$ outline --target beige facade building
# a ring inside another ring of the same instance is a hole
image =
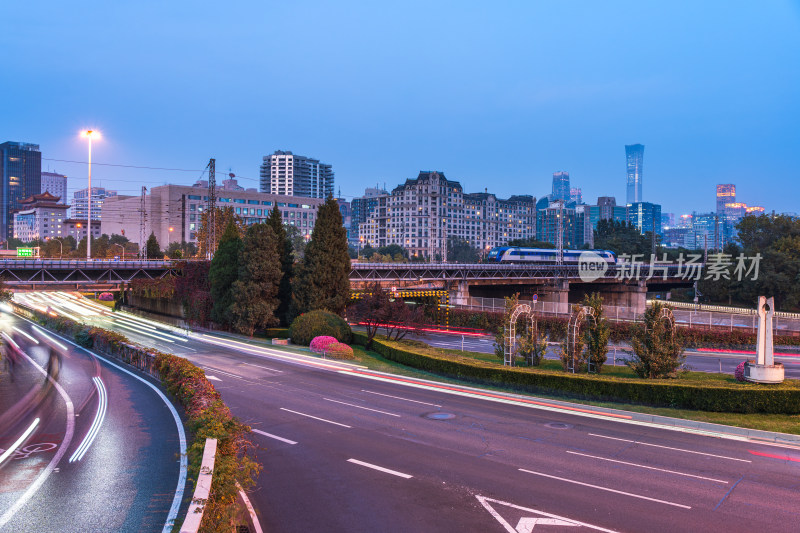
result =
[[[207,182],[199,182],[193,186],[167,185],[152,188],[145,198],[145,240],[153,232],[163,249],[173,242],[188,242],[197,244],[197,231],[200,225],[201,215],[208,205],[208,191]],[[232,180],[226,180],[226,185],[217,189],[217,207],[229,207],[248,224],[265,222],[275,205],[281,210],[284,223],[298,227],[302,235],[309,237],[316,221],[318,206],[324,203],[323,199],[268,194],[258,192],[254,189],[244,190]],[[106,198],[103,208],[102,233],[124,235],[131,241],[140,245],[140,229],[141,197],[126,198]]]
[[[460,238],[482,252],[511,240],[533,238],[536,234],[536,216],[535,199],[531,196],[513,196],[505,201],[487,192],[483,193],[465,194],[460,183],[446,179],[443,173],[432,171],[419,173],[417,178],[408,180],[389,194],[376,197],[377,204],[364,222],[359,225],[359,237],[365,245],[376,247],[397,244],[408,250],[411,257],[424,257],[432,260],[447,256],[447,239]]]

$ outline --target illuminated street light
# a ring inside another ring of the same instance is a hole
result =
[[[81,137],[88,138],[88,199],[87,222],[87,260],[91,260],[91,201],[92,197],[91,174],[92,150],[92,142],[93,138],[99,138],[100,136],[99,132],[94,130],[86,130],[81,133]]]

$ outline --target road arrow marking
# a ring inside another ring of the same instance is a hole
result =
[[[536,524],[546,525],[579,526],[608,533],[617,533],[616,531],[608,529],[549,513],[482,496],[477,494],[476,497],[483,506],[505,529],[509,533],[531,533]],[[499,513],[492,504],[504,506],[541,516],[546,518],[525,517],[521,518],[516,528],[512,527],[508,521],[502,517]]]

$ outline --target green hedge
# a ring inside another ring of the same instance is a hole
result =
[[[433,356],[417,352],[393,342],[375,339],[371,348],[387,359],[415,368],[444,376],[481,384],[506,387],[517,390],[542,393],[551,393],[586,399],[626,402],[657,406],[721,412],[799,414],[800,410],[800,385],[793,380],[780,385],[760,385],[752,384],[718,385],[695,383],[679,380],[647,380],[635,378],[624,378],[511,367],[459,357]],[[363,346],[366,342],[366,334],[355,332],[354,342]]]

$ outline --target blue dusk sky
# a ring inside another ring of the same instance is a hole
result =
[[[736,183],[738,200],[781,212],[800,211],[800,1],[643,1],[397,2],[137,1],[5,2],[0,20],[2,103],[0,139],[38,143],[43,153],[43,168],[68,174],[71,189],[85,187],[86,165],[53,160],[86,161],[86,142],[77,136],[82,128],[98,128],[105,137],[95,144],[94,162],[188,170],[152,170],[105,166],[93,166],[93,181],[124,194],[138,194],[142,185],[193,184],[211,156],[216,158],[218,173],[234,172],[245,187],[256,187],[261,156],[282,148],[333,164],[337,190],[349,198],[378,183],[393,187],[423,170],[440,170],[472,193],[486,189],[499,195],[550,193],[552,172],[567,170],[589,204],[604,194],[625,202],[625,144],[645,144],[643,200],[662,203],[664,212],[712,211],[716,183]]]

